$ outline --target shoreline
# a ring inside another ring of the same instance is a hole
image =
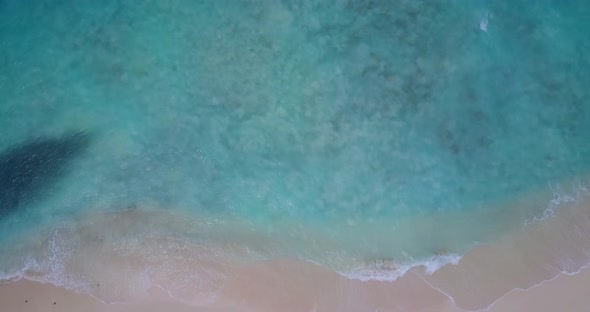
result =
[[[282,304],[264,304],[263,302],[246,304],[235,298],[225,297],[210,305],[193,305],[171,297],[164,290],[156,288],[150,289],[146,298],[125,303],[105,303],[90,295],[78,293],[50,284],[21,279],[0,285],[0,300],[7,311],[22,311],[26,312],[47,311],[57,311],[72,312],[76,311],[103,312],[141,311],[154,312],[166,309],[183,312],[200,311],[274,311],[278,308],[282,311],[336,311],[374,311],[368,306],[360,309],[352,302],[327,304],[319,302],[314,304],[296,297]],[[402,301],[393,302],[387,299],[388,294],[381,292],[373,297],[380,311],[453,312],[482,311],[495,312],[518,311],[556,311],[565,307],[572,311],[580,311],[590,304],[590,298],[584,295],[590,290],[590,268],[586,267],[572,275],[562,273],[552,279],[543,281],[527,289],[514,289],[499,298],[490,306],[484,309],[472,310],[460,308],[449,298],[432,288],[423,288],[421,292],[415,292],[413,298],[414,303],[409,305]],[[417,280],[407,279],[400,286],[409,290],[416,286]],[[379,290],[372,282],[362,282],[366,290]]]
[[[57,311],[160,311],[166,309],[177,311],[420,311],[428,312],[441,311],[453,312],[474,311],[516,311],[529,310],[542,311],[560,298],[568,298],[562,303],[574,302],[580,306],[590,305],[590,300],[580,295],[585,291],[590,291],[590,239],[590,203],[584,194],[579,200],[563,203],[551,218],[527,225],[520,230],[507,233],[493,242],[477,246],[465,253],[457,263],[444,265],[434,272],[426,265],[412,267],[394,281],[363,280],[351,278],[315,263],[287,257],[241,263],[220,263],[218,258],[198,258],[203,254],[217,251],[199,246],[183,246],[189,249],[198,248],[187,257],[180,258],[161,247],[174,241],[148,239],[150,245],[141,246],[165,255],[166,261],[150,262],[138,255],[130,258],[114,253],[113,264],[123,261],[135,268],[153,265],[152,270],[168,270],[173,266],[172,275],[150,281],[138,292],[125,292],[124,287],[130,282],[134,272],[120,271],[121,267],[105,266],[94,272],[94,278],[100,278],[100,289],[95,289],[97,297],[92,294],[83,294],[47,283],[36,282],[26,278],[5,282],[0,288],[0,302],[6,303],[10,311],[47,311],[46,303],[53,297]],[[84,267],[89,255],[107,253],[111,250],[100,237],[95,238],[105,220],[111,223],[115,220],[126,228],[133,222],[155,220],[152,212],[137,215],[137,210],[115,215],[105,215],[104,220],[94,223],[98,228],[83,227],[94,240],[84,240],[86,249],[93,253],[83,253],[75,261]],[[192,280],[173,290],[165,283],[184,278],[182,272],[196,274],[205,280]],[[108,285],[122,288],[118,290],[104,289]],[[36,304],[29,304],[27,297],[35,298]],[[383,263],[398,269],[395,263]],[[173,217],[166,224],[178,221]]]

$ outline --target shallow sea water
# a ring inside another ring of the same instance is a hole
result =
[[[352,276],[382,279],[400,265],[425,261],[438,254],[440,261],[451,261],[466,250],[542,217],[547,208],[585,189],[585,177],[590,166],[590,60],[587,55],[590,5],[577,1],[276,1],[107,1],[7,0],[0,2],[0,151],[8,151],[33,139],[83,131],[91,140],[83,154],[72,159],[61,177],[48,183],[28,201],[0,217],[0,271],[5,277],[24,275],[86,289],[110,270],[80,263],[100,263],[98,255],[113,253],[124,259],[148,259],[133,270],[125,266],[116,271],[143,278],[136,281],[140,289],[171,265],[162,254],[183,249],[171,277],[182,272],[206,285],[224,279],[212,263],[250,262],[277,257],[299,257]],[[163,245],[141,249],[146,237]],[[535,200],[515,206],[514,200],[533,195]],[[199,270],[185,263],[196,259],[204,266]]]

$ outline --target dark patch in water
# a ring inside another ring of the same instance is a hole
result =
[[[39,138],[24,144],[16,146],[0,154],[0,218],[17,209],[25,202],[37,196],[43,188],[49,186],[63,176],[69,162],[87,148],[89,141],[88,133],[79,132],[56,138]]]

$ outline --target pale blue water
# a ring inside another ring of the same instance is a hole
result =
[[[86,153],[69,162],[67,172],[32,201],[4,215],[0,221],[0,272],[13,272],[34,252],[14,245],[33,228],[53,229],[74,223],[79,214],[147,206],[188,216],[248,224],[248,233],[279,241],[264,248],[214,226],[200,234],[197,240],[213,243],[219,240],[245,245],[259,251],[261,257],[298,256],[330,266],[333,259],[317,251],[358,259],[391,258],[405,261],[424,258],[440,250],[459,252],[514,228],[541,212],[560,182],[586,175],[590,166],[590,68],[589,5],[582,1],[314,1],[107,1],[7,0],[0,2],[0,151],[38,137],[57,137],[72,131],[85,131],[93,137]],[[516,211],[503,203],[536,192],[543,194],[541,204]],[[159,227],[158,231],[194,240],[187,230]],[[331,250],[323,245],[313,232],[328,238]]]

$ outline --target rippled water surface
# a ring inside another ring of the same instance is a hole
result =
[[[283,256],[301,257],[344,272],[389,270],[388,261],[406,263],[426,259],[434,254],[450,256],[541,216],[549,203],[581,188],[590,165],[590,66],[588,37],[590,6],[582,1],[350,1],[283,0],[239,1],[110,1],[0,0],[0,158],[1,172],[0,272],[9,275],[28,270],[40,276],[56,275],[80,280],[62,260],[78,254],[91,242],[106,242],[123,257],[134,254],[149,259],[160,251],[135,248],[142,237],[153,235],[170,245],[235,246],[215,257],[261,259]],[[103,221],[112,213],[132,214],[123,225],[109,221],[117,230],[87,225],[89,214]],[[81,134],[88,140],[83,148],[50,145]],[[17,150],[26,153],[24,166],[6,165]],[[532,204],[515,206],[508,203],[531,194],[541,194]],[[42,144],[46,151],[36,153],[34,144]],[[17,186],[10,176],[25,176]],[[561,184],[574,178],[576,187]],[[44,178],[57,167],[59,174]],[[192,250],[182,257],[197,257]]]

